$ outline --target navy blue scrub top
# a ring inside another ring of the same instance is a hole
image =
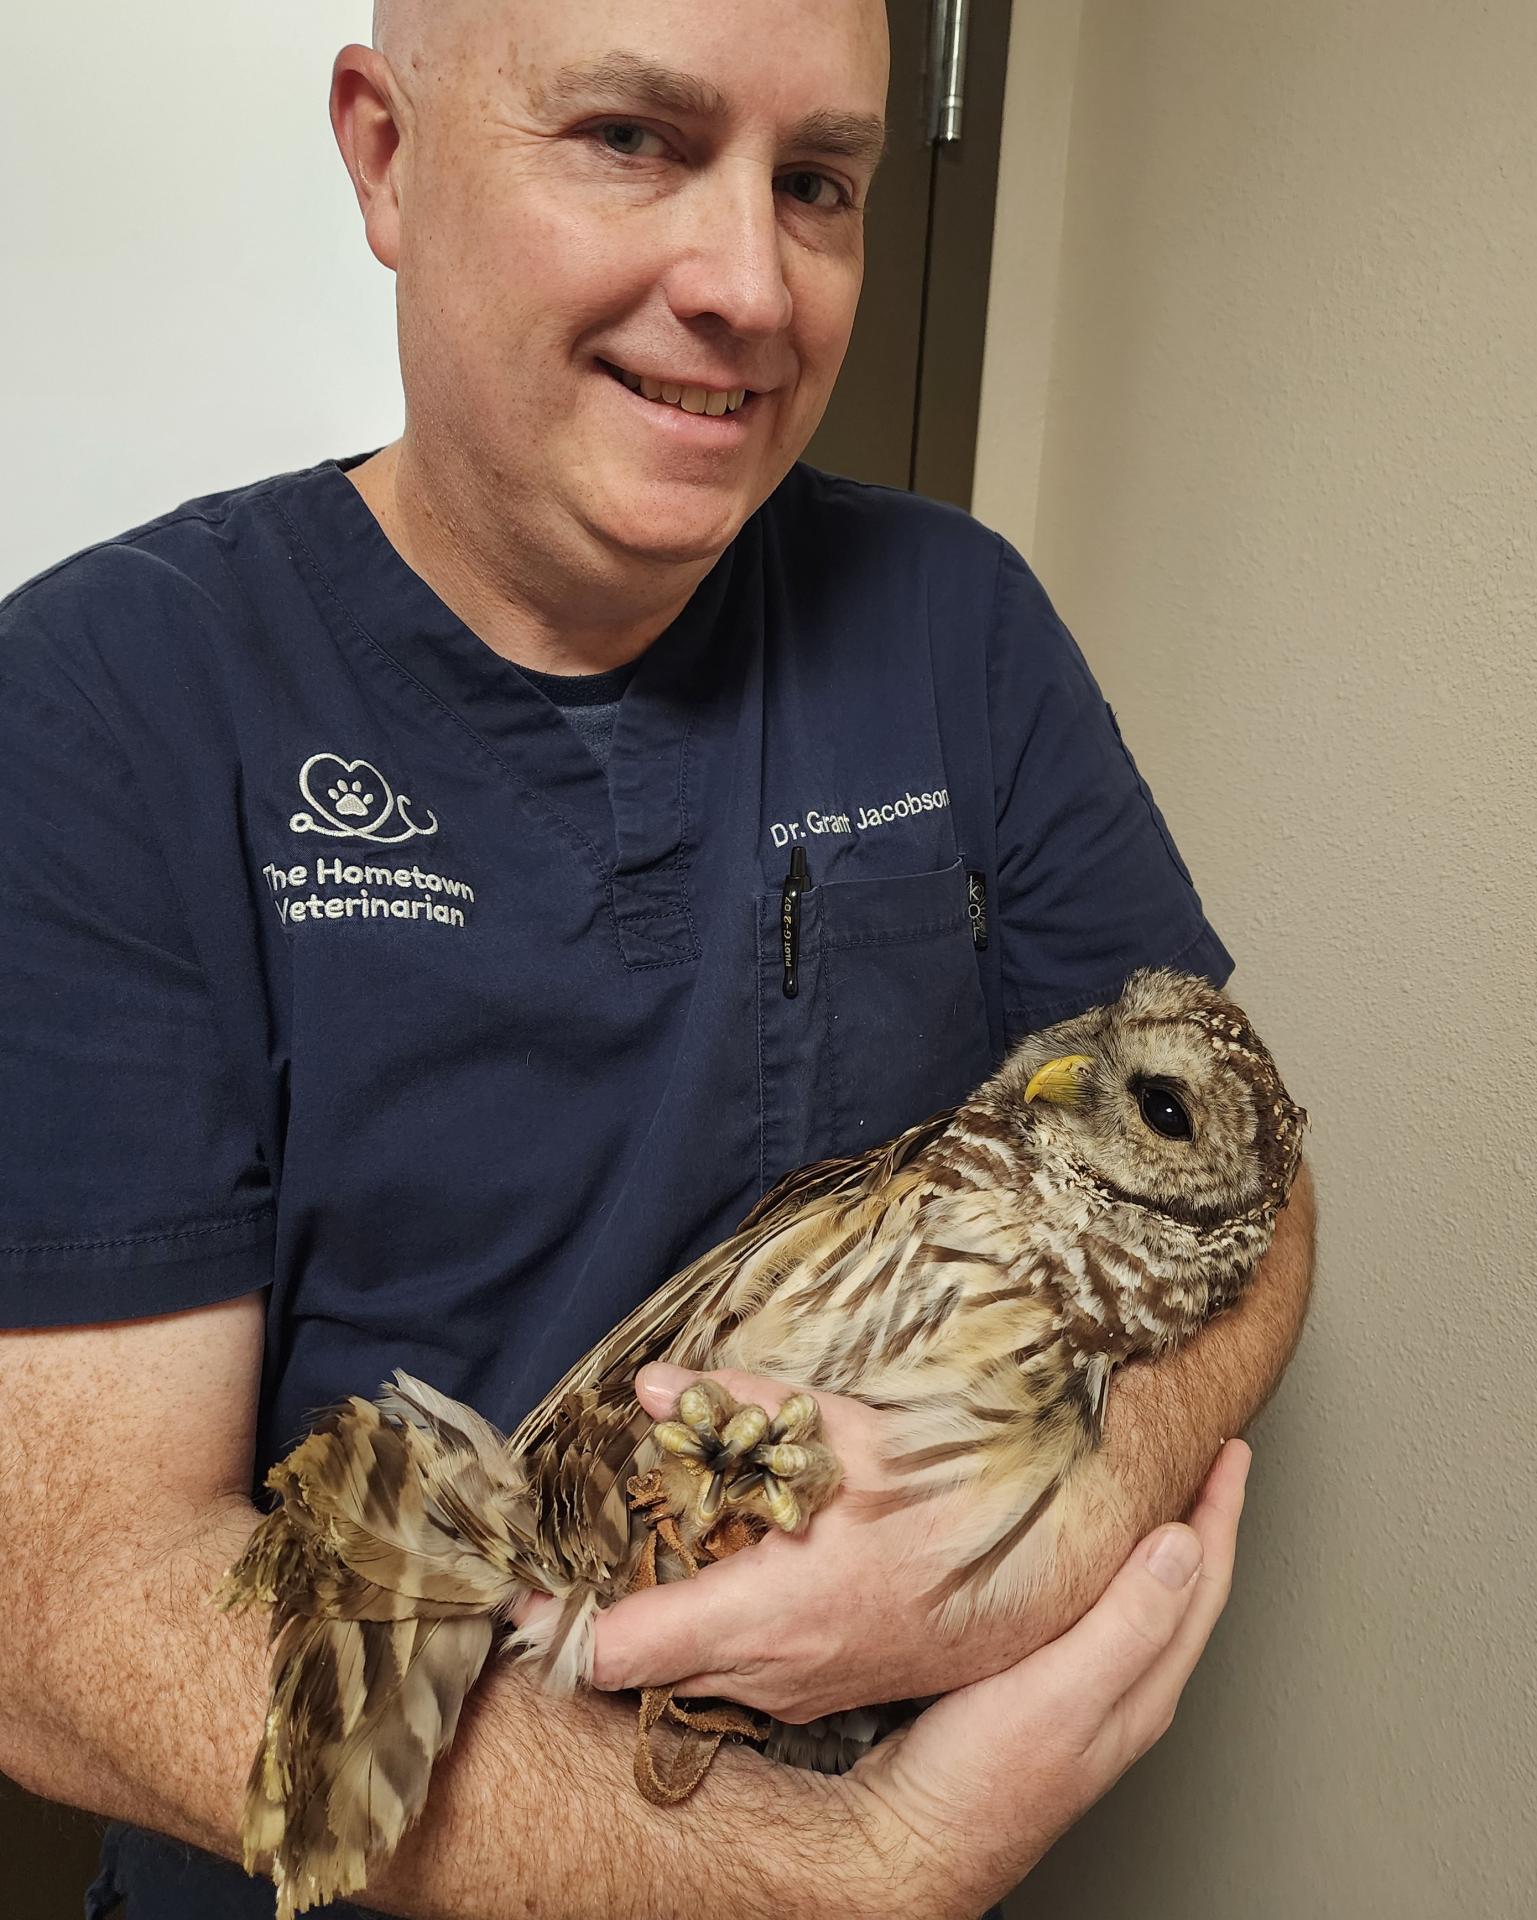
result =
[[[41,575],[0,609],[0,881],[6,933],[0,965],[0,1325],[83,1323],[176,1311],[270,1287],[256,1479],[321,1407],[405,1367],[508,1427],[631,1305],[728,1230],[786,1168],[872,1144],[969,1092],[1020,1033],[1109,998],[1136,966],[1169,963],[1224,980],[1231,966],[1085,664],[1020,555],[960,510],[795,466],[623,685],[605,769],[546,690],[486,647],[397,555],[338,462],[192,503]],[[127,1835],[147,1918],[246,1910],[239,1873],[196,1857],[198,1887],[173,1893],[169,1850]],[[785,994],[782,890],[794,856],[805,860],[794,997]]]

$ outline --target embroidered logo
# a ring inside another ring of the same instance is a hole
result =
[[[334,754],[324,753],[311,756],[299,771],[298,786],[309,809],[295,812],[288,823],[294,833],[312,832],[339,839],[359,839],[382,845],[396,845],[418,836],[431,836],[438,831],[437,817],[427,810],[428,825],[413,819],[408,795],[395,794],[381,773],[367,760],[344,761]]]

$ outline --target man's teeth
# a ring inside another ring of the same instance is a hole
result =
[[[691,413],[718,416],[738,410],[743,404],[747,390],[742,388],[726,391],[711,391],[698,387],[682,387],[635,375],[623,369],[615,369],[625,386],[651,400],[676,405]]]

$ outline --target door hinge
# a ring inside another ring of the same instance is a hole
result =
[[[961,140],[964,106],[966,50],[970,8],[969,0],[931,0],[931,20],[929,144],[956,144]]]

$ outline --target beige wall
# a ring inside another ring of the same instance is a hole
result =
[[[1516,1920],[1537,1913],[1537,1551],[1533,1402],[1537,1387],[1537,1052],[1532,1011],[1537,975],[1537,5],[1512,0],[1017,0],[976,506],[1031,557],[1090,656],[1240,966],[1237,984],[1315,1120],[1312,1148],[1326,1212],[1318,1299],[1302,1354],[1260,1427],[1238,1593],[1171,1737],[1038,1871],[1018,1911],[1084,1920]]]

